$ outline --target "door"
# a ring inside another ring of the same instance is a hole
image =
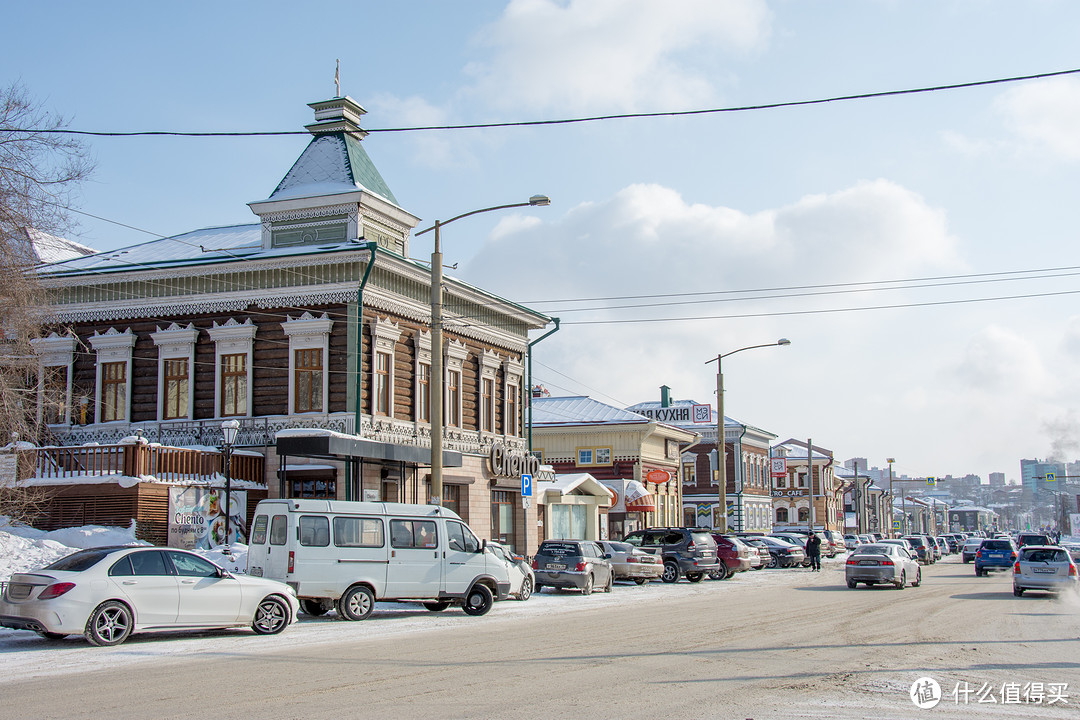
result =
[[[171,625],[176,622],[179,608],[178,580],[172,573],[161,550],[146,550],[132,553],[120,559],[110,569],[109,574],[129,600],[135,612],[135,624],[142,626],[160,626]]]
[[[170,550],[167,554],[176,572],[179,588],[179,603],[178,624],[199,625],[233,624],[239,620],[242,598],[240,584],[236,579],[219,577],[219,570],[215,565],[195,555]]]
[[[438,532],[438,523],[434,520],[392,518],[390,522],[391,550],[387,569],[386,598],[433,598],[438,597],[442,582],[442,562],[440,556],[440,538]]]
[[[265,561],[263,567],[263,577],[269,578],[284,582],[288,573],[289,536],[290,532],[289,524],[290,516],[284,512],[276,512],[269,516],[269,531],[266,536],[265,551]]]
[[[493,562],[504,562],[479,550],[482,545],[468,527],[461,523],[449,520],[445,524],[447,537],[443,588],[447,594],[462,595],[468,592],[473,579],[486,571],[489,558]]]

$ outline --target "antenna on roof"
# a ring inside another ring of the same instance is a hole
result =
[[[335,97],[341,97],[340,84],[339,71],[340,73],[340,59],[336,59],[336,63],[335,76],[334,80],[336,89],[336,93]]]

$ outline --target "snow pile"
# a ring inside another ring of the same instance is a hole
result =
[[[7,580],[12,573],[37,570],[79,549],[121,545],[147,545],[151,544],[135,538],[136,527],[134,521],[129,528],[104,527],[90,525],[47,532],[23,525],[12,525],[6,517],[0,516],[0,581]],[[234,544],[227,555],[220,549],[193,551],[233,573],[246,573],[248,549],[246,545]]]

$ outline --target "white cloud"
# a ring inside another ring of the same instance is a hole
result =
[[[1024,149],[1073,161],[1080,160],[1080,134],[1076,131],[1080,123],[1080,79],[1065,77],[1021,84],[1008,90],[996,99],[995,108],[1002,115],[1007,126],[1016,136]]]
[[[446,109],[432,104],[420,97],[398,97],[388,93],[379,93],[369,104],[369,108],[380,120],[380,124],[387,127],[436,127],[452,124]],[[414,156],[419,164],[429,167],[448,167],[473,161],[465,145],[449,134],[434,132],[408,133]]]
[[[477,44],[493,49],[493,56],[466,69],[476,80],[471,92],[491,106],[516,110],[602,111],[609,112],[701,107],[716,99],[715,78],[722,73],[715,63],[724,52],[742,54],[761,48],[770,34],[771,14],[763,0],[680,0],[672,3],[649,0],[511,0],[502,16],[477,35]]]
[[[1002,401],[1018,396],[1023,397],[1039,396],[1045,394],[1050,383],[1039,350],[1030,341],[1011,330],[997,326],[989,326],[970,337],[952,373],[956,383],[962,387],[964,393],[975,392]]]

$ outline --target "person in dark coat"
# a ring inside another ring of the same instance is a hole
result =
[[[810,561],[812,571],[820,571],[821,565],[820,561],[821,553],[821,539],[813,532],[811,532],[805,546],[807,556]]]

